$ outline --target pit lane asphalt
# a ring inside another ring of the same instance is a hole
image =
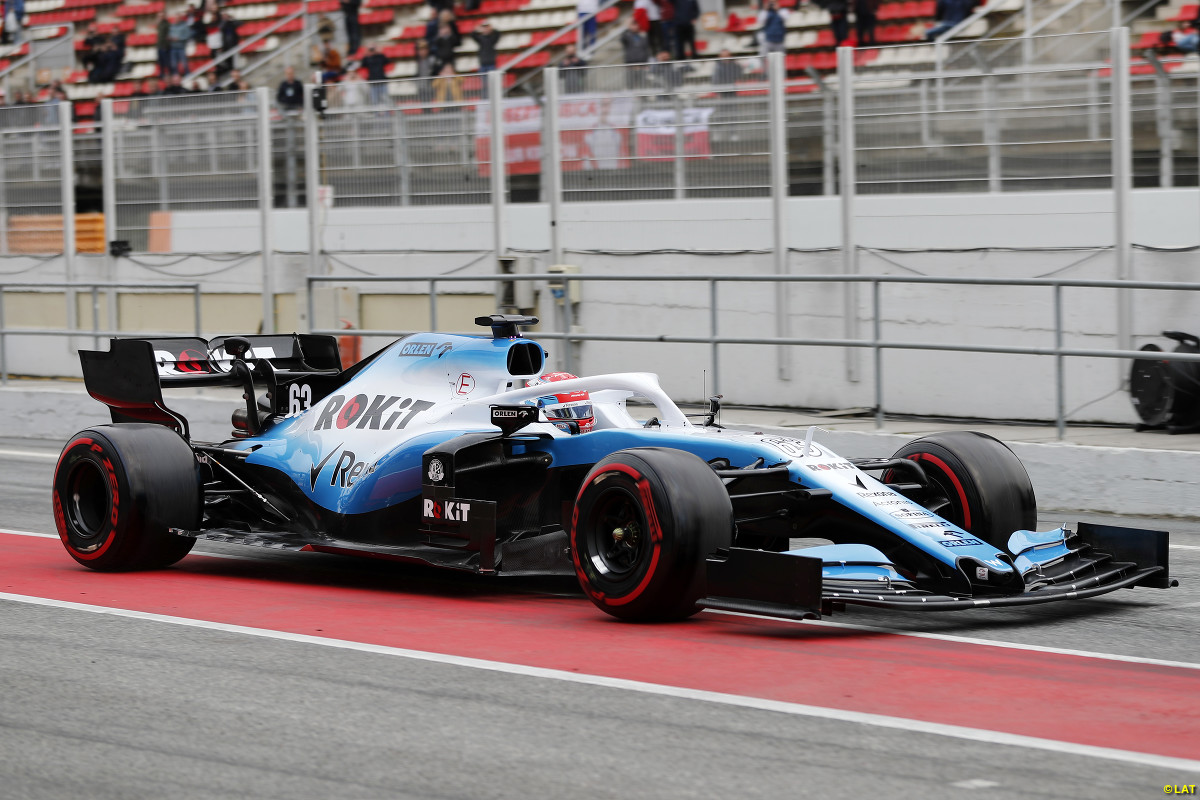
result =
[[[865,794],[920,798],[988,794],[1006,797],[1133,797],[1163,795],[1163,785],[1196,783],[1196,775],[1114,762],[623,691],[386,656],[0,601],[0,797],[462,797],[827,797]],[[960,614],[906,615],[860,610],[837,615],[834,622],[1200,663],[1200,521],[1121,519],[1118,523],[1172,530],[1172,572],[1184,585],[1169,591],[1139,590],[1072,604]],[[20,440],[0,442],[0,527],[50,532],[49,485],[57,446]],[[417,582],[455,582],[460,576],[313,554],[280,554],[202,543],[197,550],[284,560],[301,573],[400,570]],[[514,581],[512,590],[578,594],[570,581]]]

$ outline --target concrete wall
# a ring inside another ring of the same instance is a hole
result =
[[[1111,195],[1105,191],[986,195],[862,196],[855,201],[861,273],[953,276],[1115,278]],[[568,259],[589,274],[771,274],[770,201],[748,199],[565,204],[561,228]],[[320,267],[331,275],[487,274],[493,272],[491,209],[485,205],[428,208],[335,208],[327,211],[322,237],[330,256]],[[251,211],[173,214],[173,247],[192,256],[143,255],[113,263],[105,257],[79,257],[75,277],[88,280],[197,281],[204,287],[203,326],[206,335],[259,329],[262,269]],[[1054,414],[1052,358],[892,351],[884,359],[884,408],[897,413],[1048,419]],[[883,289],[883,334],[895,340],[1041,346],[1053,344],[1051,295],[1047,290],[1003,287],[894,286]],[[719,389],[734,403],[846,408],[875,404],[870,354],[834,348],[721,347]],[[708,287],[701,283],[584,283],[576,324],[587,333],[708,334]],[[582,343],[576,346],[574,367],[584,374],[643,367],[661,373],[665,388],[681,400],[698,399],[714,380],[708,345]],[[838,198],[788,199],[789,270],[796,275],[840,273]],[[1193,189],[1135,191],[1132,240],[1159,249],[1200,243],[1200,193]],[[304,277],[309,270],[305,211],[283,210],[274,215],[277,252],[273,260],[278,329],[307,329]],[[413,329],[430,324],[423,284],[363,285],[353,312],[339,311],[317,297],[318,326],[330,326],[350,314],[361,328]],[[1074,419],[1129,423],[1135,418],[1120,384],[1128,365],[1101,359],[1068,360],[1066,404]],[[1115,291],[1079,289],[1065,292],[1066,345],[1103,348],[1117,346]],[[774,336],[775,284],[728,284],[720,288],[718,331],[729,336]],[[844,290],[830,283],[786,287],[791,336],[840,339]],[[1133,298],[1135,344],[1156,339],[1163,328],[1200,329],[1200,294],[1135,292]],[[121,329],[190,332],[194,327],[190,297],[154,293],[121,297]],[[27,374],[78,375],[74,349],[92,342],[10,336],[8,369]],[[548,208],[534,204],[507,207],[507,243],[539,269],[548,265]],[[1134,250],[1134,277],[1152,280],[1200,280],[1200,253]],[[469,328],[468,318],[491,307],[492,284],[481,282],[441,287],[463,298],[438,305],[441,329]],[[65,306],[51,295],[11,296],[4,304],[9,324],[51,327],[65,320]],[[865,288],[857,296],[857,336],[871,335],[871,300]],[[562,324],[547,296],[534,302],[548,329]],[[63,280],[61,261],[34,265],[41,280]],[[79,320],[89,323],[91,298],[79,297]],[[563,348],[549,344],[560,366]],[[364,353],[383,342],[364,342]]]

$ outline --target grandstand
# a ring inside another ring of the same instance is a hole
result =
[[[126,0],[28,0],[30,26],[40,26],[34,39],[47,38],[73,30],[77,55],[83,52],[85,30],[124,33],[127,49],[124,69],[113,83],[91,84],[78,61],[71,69],[28,71],[24,81],[45,87],[51,79],[63,79],[79,120],[92,119],[100,97],[125,98],[141,94],[143,80],[157,75],[155,20],[159,12],[182,13],[184,5],[164,2],[131,3]],[[478,70],[477,45],[466,35],[486,16],[502,34],[498,47],[500,68],[518,59],[509,81],[517,80],[557,60],[565,45],[576,40],[575,33],[561,31],[576,19],[573,0],[484,0],[477,10],[459,13],[459,27],[465,37],[456,64],[458,74],[471,74]],[[308,51],[319,17],[329,17],[338,32],[338,45],[345,47],[338,0],[266,3],[249,0],[231,0],[222,6],[238,22],[242,48],[238,63],[249,67],[254,85],[274,85],[288,63],[303,70],[308,64]],[[403,78],[415,75],[415,41],[423,36],[432,9],[420,0],[365,0],[360,16],[365,42],[382,42],[384,54],[391,60],[388,77]],[[791,10],[787,23],[787,69],[794,75],[832,70],[835,65],[835,45],[828,12],[812,3],[786,0],[780,5]],[[920,42],[935,16],[936,0],[887,0],[879,6],[876,39],[880,45]],[[701,55],[711,56],[726,48],[735,56],[756,56],[756,7],[751,3],[733,3],[718,29],[701,31],[697,47]],[[952,33],[957,38],[977,37],[1010,17],[1021,18],[1022,0],[992,0],[983,12]],[[859,59],[862,66],[883,55],[880,67],[908,67],[934,62],[933,46],[896,51],[864,50]],[[623,0],[599,14],[601,42],[611,39],[630,0]],[[203,43],[188,44],[188,67],[197,74],[211,63],[212,55]],[[27,44],[0,50],[0,73],[30,52]],[[594,56],[593,63],[616,63],[620,52],[613,41]],[[1171,15],[1157,17],[1165,23],[1195,9],[1171,0]],[[548,41],[552,43],[534,54],[518,57]],[[1048,12],[1058,5],[1042,0]],[[1021,33],[1019,23],[1007,35]],[[1147,28],[1145,40],[1157,33]],[[693,79],[708,77],[703,69]],[[853,31],[847,43],[857,44]]]

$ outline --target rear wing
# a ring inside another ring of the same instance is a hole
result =
[[[174,337],[143,339],[112,338],[109,351],[79,350],[85,385],[90,395],[108,406],[114,423],[143,422],[165,425],[190,439],[187,419],[164,404],[162,388],[216,386],[243,387],[247,401],[247,431],[256,434],[265,418],[298,414],[345,382],[349,375],[342,372],[336,339],[331,336],[292,334],[232,337],[222,336],[207,341],[198,337]],[[265,386],[264,404],[255,400],[255,383]],[[226,343],[236,353],[249,346],[240,359],[226,351]]]

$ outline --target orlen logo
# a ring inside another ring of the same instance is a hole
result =
[[[428,519],[441,521],[460,522],[468,521],[471,504],[460,501],[447,501],[443,502],[428,498],[423,500],[423,516]]]
[[[432,355],[437,345],[437,342],[411,342],[403,345],[398,353],[401,356],[426,357]]]
[[[428,401],[392,396],[377,395],[369,399],[366,395],[360,394],[348,399],[341,395],[334,395],[325,403],[314,425],[314,430],[343,429],[353,426],[359,429],[402,429],[418,414],[432,407],[434,403]]]

